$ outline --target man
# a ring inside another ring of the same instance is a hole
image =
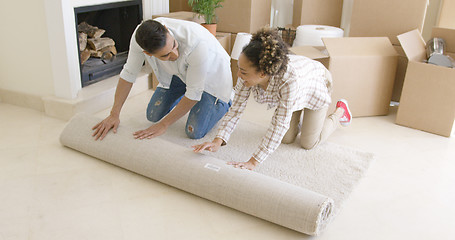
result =
[[[121,109],[145,60],[150,64],[157,77],[159,84],[150,101],[146,113],[149,121],[156,123],[146,129],[132,133],[136,139],[152,138],[164,134],[169,126],[190,111],[185,129],[187,136],[192,139],[203,138],[224,115],[230,107],[230,99],[232,88],[232,77],[230,67],[230,57],[215,37],[199,24],[187,21],[165,18],[158,18],[154,20],[148,20],[141,23],[132,35],[128,58],[121,73],[115,95],[114,104],[109,116],[93,127],[95,140],[102,140],[111,129],[116,132],[120,122],[119,117]]]

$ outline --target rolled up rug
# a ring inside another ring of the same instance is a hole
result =
[[[297,231],[311,235],[318,235],[325,227],[331,219],[334,202],[331,198],[309,190],[251,171],[234,168],[222,160],[202,154],[195,153],[189,148],[158,138],[143,140],[134,139],[132,135],[133,130],[123,124],[115,134],[109,134],[101,141],[95,141],[93,137],[91,127],[102,120],[86,114],[79,114],[72,118],[61,133],[60,140],[63,145],[128,170],[201,197],[254,216]]]

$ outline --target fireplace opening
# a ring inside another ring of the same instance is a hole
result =
[[[132,34],[137,26],[142,20],[142,0],[132,0],[121,2],[111,3],[74,8],[75,14],[79,53],[79,58],[82,88],[84,87],[120,73],[127,59],[130,39]]]

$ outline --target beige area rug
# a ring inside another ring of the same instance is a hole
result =
[[[296,142],[292,144],[281,144],[279,148],[263,163],[258,166],[254,171],[324,195],[333,199],[335,204],[333,211],[333,217],[337,214],[348,197],[356,185],[366,173],[368,168],[375,156],[371,153],[364,152],[359,150],[329,142],[325,142],[316,148],[311,150],[302,149],[298,144],[298,137]],[[205,152],[204,154],[226,161],[248,161],[265,134],[267,128],[241,119],[240,122],[227,145],[222,147],[217,153]],[[186,121],[187,117],[183,117],[168,129],[168,131],[160,138],[189,148],[193,145],[212,140],[216,134],[217,125],[203,139],[195,140],[188,139],[184,131]],[[146,128],[152,124],[146,120],[145,116],[141,115],[127,120],[123,120],[121,124],[138,127],[138,130]]]

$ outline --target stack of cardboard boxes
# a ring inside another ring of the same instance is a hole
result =
[[[341,23],[342,12],[343,6],[343,0],[294,0],[293,5],[293,13],[292,24],[295,28],[301,25],[325,25],[329,26],[340,27]]]
[[[422,31],[429,0],[402,0],[398,1],[392,0],[353,0],[352,8],[352,12],[348,35],[351,37],[365,37],[388,36],[391,42],[398,54],[398,62],[396,76],[393,89],[392,100],[398,102],[400,101],[401,92],[405,76],[407,63],[408,61],[400,43],[397,38],[398,35],[417,28],[421,33]]]
[[[312,57],[322,62],[332,72],[334,83],[334,91],[332,95],[334,102],[339,98],[345,98],[349,101],[354,117],[382,115],[388,114],[389,105],[391,100],[399,101],[407,64],[407,59],[396,36],[412,29],[422,30],[427,6],[429,0],[405,0],[401,1],[385,0],[351,0],[352,11],[345,33],[346,38],[340,39],[323,39],[327,55],[321,54],[315,54],[314,50],[307,47],[293,48],[292,51],[297,54],[307,55],[312,51]],[[342,1],[334,0],[295,0],[294,5],[294,28],[299,24],[317,24],[339,26],[341,21],[341,9],[335,10],[332,6],[339,6]],[[320,12],[308,14],[312,7]],[[330,110],[335,109],[335,103],[333,103]],[[332,11],[331,15],[324,14]],[[311,17],[312,15],[321,17]],[[295,18],[301,16],[299,20]]]
[[[323,39],[325,47],[306,46],[291,48],[291,52],[303,55],[322,62],[333,74],[333,103],[330,110],[335,109],[335,103],[338,98],[346,98],[349,102],[354,117],[383,115],[388,115],[390,100],[400,102],[396,123],[446,136],[452,132],[455,115],[455,82],[455,72],[451,69],[427,65],[421,62],[425,46],[420,34],[422,30],[428,4],[428,0],[349,0],[352,7],[349,21],[345,30],[345,38],[331,39]],[[219,38],[228,53],[230,53],[238,32],[253,33],[270,22],[271,0],[225,0],[222,8],[217,9]],[[340,27],[343,8],[343,0],[294,0],[293,19],[294,27],[306,24],[326,25]],[[451,54],[455,53],[455,30],[435,29],[434,36],[445,36]],[[188,11],[187,0],[170,0],[170,9],[176,11]],[[237,61],[232,59],[231,64],[234,82],[237,78]],[[421,42],[417,50],[408,42]],[[400,41],[396,36],[415,29],[417,30],[400,36]],[[419,112],[422,108],[431,110]]]
[[[251,33],[268,24],[270,24],[271,6],[271,0],[226,0],[221,3],[222,7],[216,9],[216,14],[218,18],[217,23],[217,31],[233,33],[244,32]],[[174,12],[185,11],[190,12],[191,8],[188,4],[188,0],[169,0],[170,12]]]
[[[249,33],[253,33],[265,26],[270,24],[271,6],[271,0],[227,0],[222,3],[224,7],[217,9],[217,15],[219,19],[217,27],[218,31],[231,33],[231,49],[233,47],[237,33],[242,32]],[[233,82],[234,86],[237,83],[238,61],[234,59],[231,59],[231,67]]]
[[[236,34],[240,32],[253,33],[260,29],[260,28],[270,24],[271,8],[271,0],[225,0],[222,4],[222,8],[216,9],[216,14],[218,18],[217,25],[217,37],[225,48],[229,55],[236,39]],[[171,15],[173,11],[191,11],[191,9],[188,5],[188,0],[169,0],[171,14],[166,17],[176,17]],[[233,84],[235,85],[237,81],[237,76],[238,66],[237,60],[231,59],[231,67],[233,79]],[[185,12],[188,14],[193,14],[189,12]],[[230,36],[229,40],[226,39]],[[180,12],[181,15],[184,12]]]
[[[190,5],[189,7],[188,0],[169,0],[169,12],[174,12],[185,11],[189,12],[193,10],[192,9]]]
[[[388,36],[398,54],[397,70],[393,90],[392,100],[399,102],[396,123],[405,126],[448,137],[454,132],[455,109],[455,69],[423,63],[426,59],[426,46],[421,34],[429,1],[425,0],[407,0],[397,1],[389,0],[385,1],[369,0],[354,0],[350,26],[349,35],[354,37],[375,36]],[[443,38],[447,44],[447,54],[453,57],[455,53],[455,29],[434,28],[431,36]]]
[[[425,63],[426,57],[426,46],[421,34],[429,1],[425,0],[403,0],[399,1],[389,0],[349,0],[352,5],[352,13],[346,29],[345,36],[350,36],[343,39],[324,39],[325,46],[328,56],[324,56],[318,48],[306,47],[294,48],[293,51],[319,60],[329,68],[334,78],[334,92],[331,97],[335,100],[340,97],[348,98],[354,116],[370,116],[387,114],[390,100],[399,102],[396,123],[405,126],[449,137],[454,133],[455,107],[455,69],[433,65]],[[327,13],[335,10],[330,8],[336,4],[338,0],[294,0],[294,26],[301,24],[317,24],[338,26],[336,20],[321,12],[308,14],[309,9],[304,8],[314,6],[313,10],[322,9]],[[433,28],[432,37],[442,38],[446,41],[447,47],[446,51],[448,56],[455,57],[455,29]],[[331,6],[327,5],[329,1],[333,2]],[[380,37],[388,37],[387,41]],[[338,16],[335,12],[332,16]]]
[[[329,114],[335,110],[336,100],[343,98],[348,100],[353,117],[357,117],[381,115],[386,115],[388,112],[397,63],[397,54],[387,37],[364,37],[362,38],[324,38],[325,50],[328,54],[324,54],[321,49],[309,46],[304,46],[291,48],[291,52],[299,55],[303,55],[319,61],[325,65],[332,74],[333,82],[332,103],[329,109]]]

